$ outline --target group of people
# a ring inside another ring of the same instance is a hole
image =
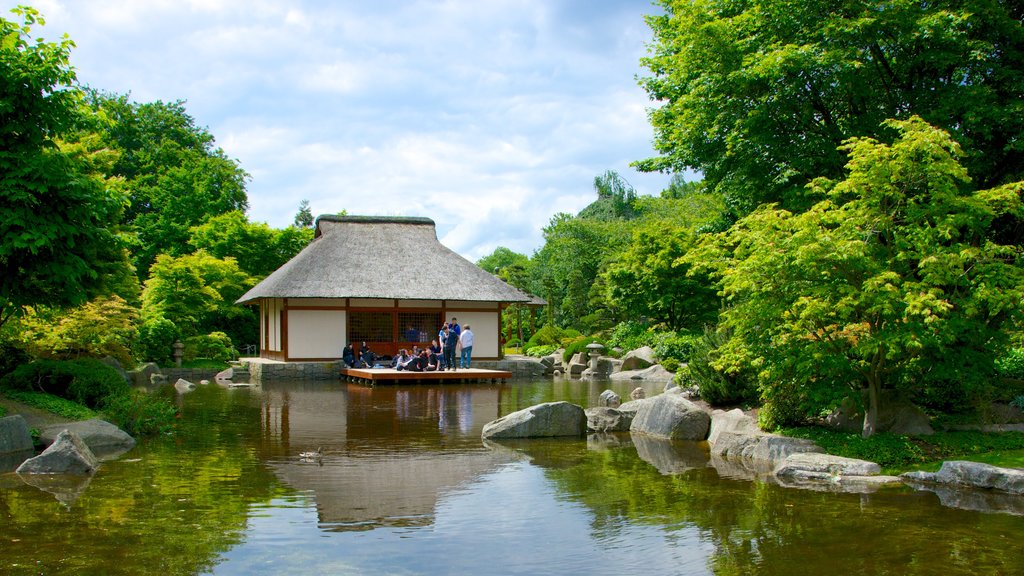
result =
[[[470,367],[474,337],[471,327],[467,324],[463,329],[458,323],[454,316],[450,322],[445,322],[436,337],[427,348],[421,349],[415,345],[411,352],[403,347],[391,361],[390,366],[395,369],[420,372],[454,370]],[[343,350],[342,361],[351,368],[372,368],[376,366],[377,357],[363,341],[359,354],[355,355],[354,344],[350,343]]]

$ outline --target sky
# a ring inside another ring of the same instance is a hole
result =
[[[291,224],[302,200],[308,200],[313,214],[416,216],[434,219],[441,243],[474,261],[501,246],[529,255],[543,245],[542,228],[559,212],[574,214],[597,198],[592,180],[609,169],[617,172],[641,194],[656,195],[669,184],[669,175],[638,173],[629,163],[654,155],[647,111],[653,104],[636,81],[652,35],[642,16],[660,11],[647,0],[476,0],[418,1],[380,0],[20,0],[39,9],[47,23],[32,34],[53,39],[66,32],[76,44],[70,59],[82,85],[129,96],[134,102],[185,101],[186,110],[249,175],[249,219],[280,228]]]

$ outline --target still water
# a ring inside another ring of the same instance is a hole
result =
[[[118,460],[105,463],[91,481],[78,486],[29,486],[13,473],[0,474],[0,574],[275,574],[766,574],[1024,574],[1024,518],[1008,514],[973,512],[943,506],[935,495],[897,487],[865,495],[798,490],[754,480],[709,459],[704,444],[659,442],[626,434],[601,438],[484,443],[479,435],[485,422],[543,401],[566,400],[591,407],[607,386],[626,397],[631,386],[545,380],[453,386],[366,387],[347,383],[267,383],[251,389],[226,389],[213,384],[177,398],[182,414],[177,435],[144,442]],[[299,453],[321,447],[324,454],[319,462],[301,461]]]

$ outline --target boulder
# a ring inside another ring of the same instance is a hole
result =
[[[597,359],[597,367],[596,369],[589,367],[581,373],[581,377],[586,378],[605,378],[611,375],[615,371],[617,359],[602,357]]]
[[[51,445],[38,456],[26,460],[17,470],[17,474],[55,474],[92,475],[99,466],[98,460],[82,439],[72,432],[64,430],[57,437]]]
[[[621,371],[641,370],[657,364],[657,360],[651,347],[645,346],[629,352],[622,358],[622,364]]]
[[[645,390],[641,387],[637,387],[632,390],[630,396],[631,400],[640,400],[646,398],[646,394]]]
[[[100,359],[100,361],[116,370],[126,383],[131,384],[133,383],[127,372],[116,358],[108,355]]]
[[[879,399],[879,412],[877,416],[876,431],[883,431],[901,435],[929,435],[934,434],[929,417],[897,390],[882,390]],[[826,424],[838,430],[855,433],[863,430],[864,413],[854,401],[847,399],[834,411],[825,418]],[[866,390],[863,394],[863,403],[867,403]]]
[[[195,384],[191,382],[181,378],[179,378],[174,385],[175,389],[179,394],[183,394],[195,390],[196,386]]]
[[[612,374],[610,378],[614,381],[622,381],[637,380],[659,382],[668,382],[673,380],[675,375],[662,367],[659,363],[647,368],[639,370],[623,370]]]
[[[710,424],[710,416],[695,404],[678,395],[661,394],[643,402],[640,406],[630,428],[630,431],[664,438],[686,440],[704,440],[707,436]]]
[[[567,368],[566,373],[572,376],[581,376],[588,367],[586,364],[578,363],[570,363]]]
[[[597,407],[584,410],[586,412],[588,430],[596,432],[621,432],[628,431],[636,412],[624,412],[615,408],[607,407]]]
[[[154,374],[150,375],[150,385],[163,385],[167,384],[169,380],[167,376],[161,373],[159,374]]]
[[[710,445],[714,446],[722,432],[731,432],[739,434],[744,434],[753,436],[762,434],[756,421],[741,410],[737,408],[729,411],[717,410],[712,411],[710,428],[707,440]]]
[[[141,364],[137,369],[127,372],[131,385],[139,387],[145,387],[149,386],[153,375],[161,373],[159,367],[156,363],[150,362]]]
[[[488,423],[483,427],[482,438],[532,438],[539,437],[584,436],[587,429],[587,417],[582,407],[562,401],[540,404],[512,413]]]
[[[598,406],[616,408],[621,405],[621,399],[618,394],[611,390],[605,390],[600,394]]]
[[[776,476],[799,476],[806,479],[820,479],[825,480],[836,479],[846,476],[874,476],[880,474],[881,468],[877,463],[862,460],[842,457],[820,453],[794,453],[786,458],[775,471]]]
[[[739,432],[719,431],[716,440],[711,446],[711,454],[746,463],[755,463],[760,467],[776,467],[786,458],[792,454],[811,452],[820,453],[824,451],[817,444],[810,440],[765,434],[754,434]]]
[[[978,488],[996,490],[1018,495],[1024,494],[1024,470],[1018,469],[1002,468],[982,463],[962,461],[945,461],[937,473],[930,473],[921,471],[911,472],[901,475],[901,479],[912,483],[916,482],[974,487]]]
[[[12,415],[0,419],[0,454],[13,453],[20,453],[33,449],[33,443],[28,426],[24,418],[20,415]]]
[[[133,448],[136,443],[134,438],[116,426],[106,421],[98,419],[49,426],[44,428],[40,434],[40,442],[49,445],[55,442],[62,432],[69,431],[84,442],[92,454],[104,459],[117,456]]]
[[[220,372],[215,375],[215,380],[218,381],[231,380],[234,376],[234,368],[230,367]]]

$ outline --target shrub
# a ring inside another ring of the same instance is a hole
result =
[[[550,355],[559,348],[555,345],[539,345],[534,347],[527,350],[526,355],[533,357],[538,357],[538,358]]]
[[[167,366],[172,364],[173,354],[173,344],[181,338],[180,329],[170,320],[158,315],[146,317],[140,327],[139,332],[138,353],[141,360],[149,362],[155,362],[159,365]]]
[[[133,436],[143,436],[167,433],[173,429],[177,414],[175,406],[165,398],[137,390],[131,390],[126,393],[110,398],[104,407],[103,414],[109,421]]]
[[[105,399],[112,396],[126,393],[129,387],[122,376],[112,367],[96,359],[84,358],[70,361],[38,360],[21,366],[0,380],[0,387],[13,390],[42,392],[70,400],[94,409],[99,408]]]
[[[592,343],[596,342],[601,343],[598,339],[592,336],[585,337],[579,337],[574,339],[567,345],[563,355],[563,359],[566,363],[575,355],[580,352],[587,352],[587,346]],[[584,359],[586,363],[587,357],[585,355]]]
[[[24,350],[13,343],[5,340],[0,340],[0,377],[1,377],[13,371],[19,366],[30,362],[31,358]]]
[[[996,361],[996,369],[998,374],[1003,377],[1024,380],[1024,348],[1015,348],[1010,350]]]
[[[693,352],[701,339],[701,336],[684,333],[680,334],[673,332],[661,332],[653,335],[652,347],[655,355],[664,365],[664,360],[670,359],[674,359],[679,363],[688,363]]]
[[[1010,403],[1011,405],[1016,407],[1019,409],[1024,410],[1024,395],[1019,395],[1013,399]]]
[[[96,417],[96,412],[78,403],[50,394],[34,391],[8,389],[3,392],[7,397],[32,407],[47,411],[70,420],[86,420]]]
[[[570,329],[562,329],[550,324],[547,324],[541,328],[530,338],[525,346],[525,350],[529,350],[536,346],[543,345],[554,345],[558,347],[563,345],[563,341],[574,339],[582,335],[578,331]]]
[[[237,357],[230,338],[224,332],[213,332],[207,335],[194,336],[186,339],[184,343],[184,359],[188,361],[203,358],[221,361],[229,361]]]
[[[645,324],[637,321],[624,321],[615,326],[612,330],[608,338],[608,345],[613,348],[616,347],[627,351],[650,345],[653,335]]]
[[[708,326],[702,336],[692,340],[687,368],[678,374],[677,383],[681,378],[688,385],[696,385],[702,399],[713,405],[741,404],[755,401],[758,397],[754,376],[745,372],[732,374],[715,368],[715,362],[718,357],[718,348],[728,339],[722,334]],[[775,417],[770,420],[775,424]]]
[[[78,307],[65,310],[35,310],[22,319],[20,339],[26,351],[35,358],[64,360],[85,357],[98,357],[111,356],[125,366],[132,365],[132,346],[138,341],[138,310],[116,295],[107,297],[99,297]]]
[[[677,372],[681,365],[677,359],[673,358],[666,358],[660,362],[664,369],[670,372]]]

